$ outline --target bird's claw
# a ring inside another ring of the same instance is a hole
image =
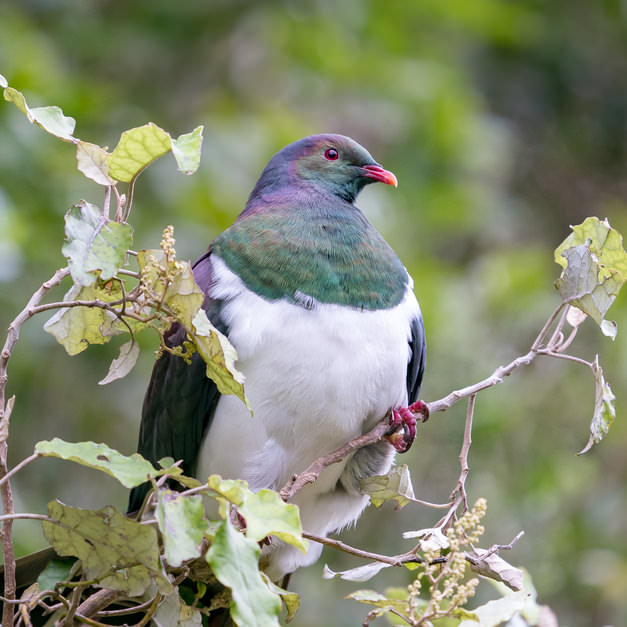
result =
[[[425,422],[429,416],[428,406],[422,401],[417,401],[409,406],[397,408],[392,410],[391,423],[391,429],[392,433],[386,437],[399,453],[406,452],[411,446],[416,436],[416,423],[417,425],[416,413],[421,415],[420,421]],[[401,426],[403,430],[402,433],[397,431]]]

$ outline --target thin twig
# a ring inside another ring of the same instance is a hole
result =
[[[420,563],[424,561],[421,557],[417,555],[413,552],[409,552],[394,556],[388,556],[367,551],[350,546],[341,541],[334,539],[309,533],[304,531],[303,537],[318,543],[335,548],[349,554],[363,558],[388,564],[394,566],[400,566],[408,562],[415,562]]]
[[[15,466],[3,476],[0,479],[0,486],[10,479],[10,478],[20,470],[33,461],[42,456],[38,453],[33,453],[32,455],[24,459]]]
[[[350,441],[346,444],[329,454],[316,459],[304,472],[294,475],[280,491],[281,498],[287,502],[300,490],[307,484],[315,482],[323,470],[328,466],[341,461],[351,453],[365,446],[378,442],[390,429],[390,423],[388,419],[385,419],[380,422],[370,431]]]

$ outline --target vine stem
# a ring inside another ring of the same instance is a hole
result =
[[[65,267],[56,271],[54,275],[34,292],[25,307],[9,325],[6,339],[0,355],[0,480],[4,479],[9,473],[7,459],[8,450],[7,444],[10,416],[15,397],[11,397],[8,402],[5,402],[5,391],[8,378],[7,373],[8,363],[19,337],[21,327],[32,315],[31,310],[39,304],[46,293],[51,289],[59,285],[64,278],[69,275],[69,269]],[[12,532],[13,518],[5,518],[2,522],[2,548],[4,560],[4,598],[10,601],[15,599],[16,588],[15,557],[12,540]],[[4,480],[0,487],[4,515],[12,515],[14,511],[12,492],[9,480]],[[14,605],[5,601],[2,612],[2,624],[8,626],[13,624],[14,612]]]

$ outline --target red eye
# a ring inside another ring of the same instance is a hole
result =
[[[339,156],[339,154],[337,150],[333,148],[330,148],[325,151],[324,155],[326,159],[331,160],[337,160]]]

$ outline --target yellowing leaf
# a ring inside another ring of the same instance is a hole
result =
[[[82,141],[77,141],[77,167],[84,175],[97,183],[101,185],[108,186],[115,184],[115,180],[108,175],[109,169],[108,161],[109,153],[103,148],[95,144]]]
[[[34,123],[47,132],[65,141],[72,142],[78,141],[73,136],[76,122],[73,118],[65,116],[62,111],[58,106],[54,106],[30,108],[27,104],[25,99],[22,93],[15,89],[10,87],[4,87],[4,96],[5,100],[12,102],[18,107],[31,123]]]
[[[392,468],[387,475],[373,476],[361,480],[360,485],[362,492],[368,494],[372,503],[375,507],[379,507],[384,503],[391,500],[396,502],[396,509],[402,508],[411,501],[415,500],[415,498],[408,467],[405,463],[404,465]]]
[[[248,409],[252,411],[244,389],[244,375],[235,366],[237,355],[235,349],[229,341],[209,320],[204,310],[200,309],[193,319],[193,328],[190,335],[199,353],[207,365],[206,375],[214,381],[222,394],[233,394],[242,400]]]
[[[81,560],[86,580],[96,579],[103,587],[124,592],[130,596],[138,596],[144,593],[154,580],[161,592],[169,592],[172,587],[161,571],[157,533],[153,527],[128,519],[112,507],[108,506],[98,511],[92,511],[66,506],[56,500],[48,503],[48,516],[57,522],[43,522],[44,535],[60,556],[77,556]]]
[[[604,320],[605,314],[615,299],[627,277],[627,254],[623,248],[622,237],[619,232],[612,228],[607,220],[600,220],[595,217],[589,217],[582,224],[571,227],[573,231],[554,252],[555,261],[564,268],[556,285],[564,301],[575,306],[593,318],[600,326],[603,333],[613,338],[616,334],[616,328],[614,323]]]
[[[86,442],[70,443],[56,437],[49,441],[41,441],[36,444],[35,450],[38,454],[49,457],[54,457],[78,463],[104,472],[115,478],[124,486],[128,488],[135,487],[145,482],[151,477],[159,476],[162,472],[155,469],[152,464],[136,453],[130,456],[126,456],[102,443]]]
[[[130,225],[108,220],[97,207],[85,201],[81,201],[67,212],[65,218],[65,229],[66,239],[62,249],[63,254],[68,260],[68,265],[74,281],[77,285],[88,286],[95,282],[97,278],[106,279],[113,278],[125,261],[127,252],[132,242],[132,229]]]
[[[122,329],[116,325],[117,318],[115,314],[100,307],[90,306],[77,306],[66,308],[60,308],[44,325],[44,330],[52,335],[62,344],[69,355],[75,355],[86,349],[89,344],[103,344],[108,342],[112,335],[122,333]],[[96,300],[102,302],[111,302],[120,298],[122,293],[116,282],[109,291],[105,286],[97,284],[86,287],[80,287],[74,284],[64,297],[64,302],[70,302],[81,301],[92,302]]]
[[[150,123],[123,132],[118,144],[108,157],[109,175],[119,181],[130,182],[145,168],[158,158],[168,152],[171,148],[171,139],[168,133],[156,125],[150,122]]]

